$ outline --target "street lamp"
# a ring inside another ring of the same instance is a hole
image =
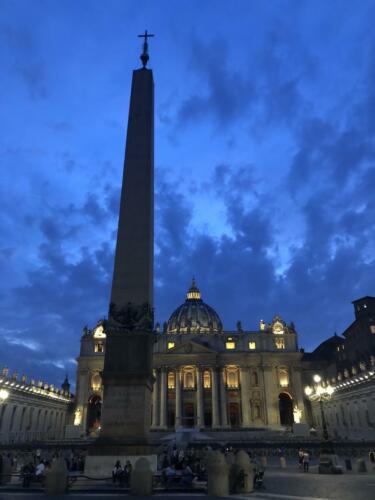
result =
[[[0,389],[0,404],[4,403],[7,398],[9,397],[9,393],[8,391],[4,389]]]
[[[328,433],[324,411],[323,402],[328,401],[331,397],[335,389],[330,385],[323,387],[321,383],[321,379],[320,375],[316,374],[313,377],[314,385],[313,387],[307,386],[305,388],[305,393],[308,398],[312,401],[318,401],[320,408],[323,432],[323,438],[328,441]]]

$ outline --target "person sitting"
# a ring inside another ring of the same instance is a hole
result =
[[[119,460],[115,463],[115,464],[112,474],[113,483],[120,482],[123,473],[123,469]]]
[[[166,476],[167,486],[171,484],[174,480],[176,476],[176,471],[174,466],[173,465],[169,465],[166,470]]]
[[[193,480],[194,476],[192,470],[188,464],[185,464],[185,465],[182,470],[181,485],[185,487],[191,487]]]
[[[21,471],[22,475],[22,481],[23,479],[22,486],[23,488],[29,487],[32,479],[35,473],[35,468],[32,462],[28,462],[30,463],[24,465]]]
[[[42,481],[43,478],[45,473],[45,465],[43,461],[41,459],[40,461],[36,467],[35,472],[35,476],[37,480],[38,481]]]
[[[123,481],[126,486],[130,486],[131,475],[132,471],[132,465],[130,461],[128,460],[127,460],[124,468],[123,477]]]

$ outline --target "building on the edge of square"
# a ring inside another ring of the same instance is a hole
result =
[[[64,438],[66,425],[70,423],[74,401],[73,396],[70,392],[70,385],[67,377],[60,388],[42,381],[36,381],[32,378],[29,382],[24,374],[21,378],[16,372],[10,374],[8,368],[3,368],[0,374],[0,444],[25,443],[30,442],[59,440]],[[4,393],[6,399],[1,397]]]
[[[375,297],[366,296],[352,302],[354,307],[355,319],[346,329],[341,336],[335,335],[324,341],[311,353],[305,353],[302,361],[304,385],[314,386],[313,378],[315,374],[321,375],[322,380],[321,384],[323,388],[331,385],[334,389],[332,396],[323,403],[323,411],[329,437],[345,439],[374,440],[375,436]],[[306,401],[306,407],[308,419],[318,430],[322,430],[322,416],[319,403]]]

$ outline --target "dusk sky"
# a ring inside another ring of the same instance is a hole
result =
[[[132,70],[140,66],[141,39],[136,37],[146,29],[156,35],[150,42],[150,67],[154,70],[156,107],[155,112],[155,308],[157,321],[164,322],[182,301],[194,275],[204,300],[218,312],[226,329],[234,329],[240,319],[244,329],[257,330],[260,318],[270,322],[276,313],[297,326],[300,346],[309,351],[335,332],[341,334],[354,318],[351,301],[365,295],[375,295],[375,196],[375,1],[280,0],[188,1],[1,0],[0,23],[0,192],[2,204],[0,215],[0,365],[52,383],[61,383],[66,373],[74,380],[82,328],[87,324],[91,328],[108,312]]]

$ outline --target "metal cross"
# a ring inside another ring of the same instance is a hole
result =
[[[149,59],[148,50],[148,39],[149,37],[153,37],[156,35],[152,34],[149,34],[147,30],[145,30],[145,33],[141,35],[138,35],[138,37],[144,38],[143,49],[143,51],[140,57],[141,60],[144,68],[145,68]]]

